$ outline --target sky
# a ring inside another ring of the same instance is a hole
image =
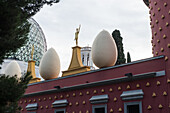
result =
[[[76,45],[74,40],[76,28],[81,24],[81,29],[79,35],[79,46],[83,47],[86,46],[92,46],[94,40],[99,32],[103,30],[107,30],[110,34],[116,29],[120,30],[121,35],[123,38],[124,53],[130,52],[131,57],[132,61],[134,61],[146,58],[152,57],[151,38],[151,31],[149,23],[150,23],[149,16],[149,10],[143,2],[143,0],[60,0],[60,2],[51,6],[44,6],[33,18],[38,22],[44,33],[46,38],[47,44],[48,49],[52,47],[56,50],[60,58],[61,66],[61,71],[64,71],[68,69],[71,60],[72,54],[72,47]],[[60,71],[60,75],[62,74]]]

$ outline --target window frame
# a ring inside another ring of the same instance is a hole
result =
[[[136,101],[134,102],[125,102],[124,105],[124,113],[128,113],[127,110],[127,106],[130,105],[139,105],[139,113],[142,113],[142,102],[140,101]]]
[[[108,94],[104,94],[106,95],[100,95],[92,96],[89,100],[91,104],[102,104],[100,103],[104,104],[102,103],[107,103],[109,99],[109,98]]]
[[[59,111],[64,111],[64,113],[66,113],[66,109],[65,108],[63,109],[55,109],[54,113],[57,113]]]
[[[105,109],[105,113],[107,113],[107,104],[102,104],[104,105],[92,105],[92,113],[95,113],[95,109],[98,108],[104,107]]]
[[[30,103],[32,104],[27,104],[27,106],[25,107],[27,111],[34,111],[38,109],[38,103]]]

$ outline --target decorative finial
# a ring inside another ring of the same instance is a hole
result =
[[[81,25],[79,25],[79,28],[76,28],[75,37],[74,41],[75,39],[76,41],[76,47],[78,44],[78,33],[79,35]]]
[[[33,60],[34,49],[34,45],[32,45],[31,57],[31,60]]]

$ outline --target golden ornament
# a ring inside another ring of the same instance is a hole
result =
[[[48,106],[46,106],[46,109],[48,109]]]
[[[69,106],[72,106],[72,103],[70,101]]]
[[[79,95],[82,96],[83,95],[81,91]]]
[[[110,113],[114,112],[113,111],[113,109],[110,109]]]
[[[149,87],[150,85],[149,81],[148,83],[147,81],[146,86]]]
[[[154,92],[153,91],[152,97],[156,97],[156,93]]]
[[[157,86],[159,86],[161,84],[160,81],[157,81]]]
[[[104,93],[104,89],[102,89],[101,92]]]
[[[163,107],[160,103],[158,107],[160,108],[158,109],[160,109],[164,108]]]
[[[68,99],[69,95],[69,94],[67,94],[66,96]]]
[[[111,88],[108,90],[111,92],[114,90]]]
[[[167,96],[167,92],[165,90],[163,93],[163,96]]]
[[[90,94],[88,90],[86,93],[88,96]]]
[[[164,40],[166,37],[165,33],[163,36]]]
[[[140,88],[140,85],[138,84],[135,86],[138,88]]]
[[[114,99],[114,102],[118,101],[117,100],[116,96]]]
[[[130,85],[127,85],[126,89],[130,89]]]
[[[62,100],[63,96],[63,95],[61,95],[60,97]]]
[[[77,94],[73,93],[73,97],[77,96],[75,95]]]
[[[76,103],[77,107],[79,104],[77,101]]]
[[[167,83],[170,83],[170,79],[169,80],[168,78]]]
[[[92,92],[95,94],[98,92],[95,90]]]
[[[122,112],[122,108],[119,108],[118,111],[121,112]]]
[[[153,109],[152,108],[150,104],[147,108],[149,110]]]
[[[121,89],[120,85],[118,88],[119,92]]]
[[[44,98],[44,102],[46,99],[47,98]]]
[[[83,105],[87,104],[85,103],[87,102],[83,101]]]
[[[168,59],[167,55],[165,58],[165,61],[169,60]]]

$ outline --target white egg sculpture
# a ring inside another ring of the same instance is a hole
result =
[[[117,47],[115,41],[112,37],[108,31],[104,30],[100,32],[95,39],[92,46],[92,58],[93,62],[96,66],[100,68],[107,67],[115,65],[115,64],[117,60],[118,53],[117,52]]]
[[[42,78],[46,80],[57,78],[59,74],[60,70],[60,60],[58,55],[56,51],[54,50],[56,49],[51,48],[49,49],[47,49],[49,50],[45,52],[41,60],[39,67],[39,71]]]
[[[15,61],[11,61],[7,66],[5,70],[5,75],[7,75],[12,76],[17,75],[17,78],[20,78],[21,76],[21,70],[19,64]]]

